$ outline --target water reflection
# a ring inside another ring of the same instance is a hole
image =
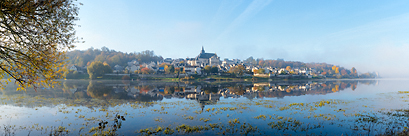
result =
[[[123,102],[131,101],[146,102],[160,101],[164,99],[183,99],[194,100],[201,104],[202,110],[207,105],[215,104],[222,98],[237,98],[244,97],[248,99],[273,98],[280,99],[289,96],[316,95],[325,95],[331,93],[338,92],[347,89],[355,90],[359,84],[373,85],[377,85],[379,81],[377,80],[350,80],[328,81],[286,81],[276,82],[254,83],[194,83],[172,82],[133,82],[111,81],[80,81],[71,80],[67,81],[62,81],[61,84],[52,89],[48,88],[44,88],[36,92],[33,90],[29,89],[25,92],[15,91],[17,86],[9,85],[3,90],[0,91],[2,96],[20,95],[33,97],[40,96],[46,98],[63,98],[67,100],[82,100],[84,103],[76,103],[80,105],[88,102],[88,108],[91,99],[97,99],[103,102],[93,106],[103,106],[110,105],[110,100],[123,100]],[[18,104],[34,104],[32,103],[21,103]]]
[[[167,134],[167,130],[178,135],[191,134],[190,129],[205,127],[196,133],[202,135],[212,135],[221,134],[234,135],[236,131],[229,131],[243,126],[248,127],[253,124],[258,130],[250,133],[255,135],[270,134],[316,134],[320,135],[331,134],[339,135],[344,134],[365,134],[375,119],[385,125],[372,127],[371,130],[379,129],[376,133],[367,133],[369,134],[381,134],[386,131],[378,128],[395,128],[400,125],[400,122],[388,126],[388,122],[405,119],[389,117],[391,110],[406,105],[407,94],[406,87],[398,85],[406,84],[408,81],[384,81],[379,85],[377,80],[344,80],[322,81],[288,81],[257,83],[242,83],[164,82],[133,82],[111,81],[80,81],[70,80],[64,81],[55,88],[44,88],[36,92],[32,89],[25,92],[15,92],[16,86],[8,85],[6,89],[0,90],[0,125],[17,126],[9,130],[16,130],[22,128],[18,135],[25,135],[36,130],[34,135],[42,135],[50,130],[41,129],[47,127],[66,128],[72,134],[88,134],[105,131],[104,127],[117,130],[119,134],[127,135],[144,134],[150,132],[161,134]],[[128,121],[118,122],[118,114]],[[31,126],[40,123],[37,127]],[[213,127],[218,129],[213,132]],[[177,131],[184,128],[182,132]],[[356,122],[362,120],[366,122]]]

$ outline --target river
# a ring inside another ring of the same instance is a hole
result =
[[[125,81],[107,81],[65,80],[53,88],[26,89],[28,91],[16,91],[17,86],[10,84],[0,91],[0,135],[81,135],[104,134],[131,135],[148,135],[152,134],[167,135],[280,135],[288,134],[293,135],[360,135],[395,134],[407,131],[408,124],[409,80],[403,79],[378,79],[374,80],[311,80],[281,81],[254,83],[244,82],[171,82]]]

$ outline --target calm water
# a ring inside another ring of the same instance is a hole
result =
[[[407,111],[396,111],[408,109],[409,93],[409,80],[341,80],[319,81],[289,81],[258,83],[195,83],[189,82],[183,83],[155,82],[103,81],[70,81],[61,81],[61,84],[52,89],[44,88],[35,91],[30,89],[25,92],[16,92],[16,86],[8,85],[4,90],[0,90],[0,135],[40,135],[51,134],[74,135],[91,135],[97,133],[115,133],[119,135],[146,135],[150,134],[197,135],[224,135],[265,135],[270,134],[280,135],[284,134],[299,135],[341,135],[345,134],[352,135],[367,134],[372,135],[394,133],[406,130],[408,117]]]

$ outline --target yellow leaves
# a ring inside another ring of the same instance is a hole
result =
[[[22,8],[11,8],[11,10],[6,10],[1,13],[3,17],[0,20],[7,22],[16,22],[9,24],[11,28],[5,27],[1,34],[2,48],[2,56],[7,56],[1,60],[3,60],[1,66],[3,70],[0,70],[1,74],[7,73],[12,78],[16,79],[23,88],[29,87],[46,86],[50,86],[49,82],[38,83],[40,79],[49,81],[51,80],[60,78],[61,71],[59,67],[65,64],[65,51],[73,47],[72,43],[75,41],[75,38],[73,26],[73,21],[77,20],[77,15],[78,9],[75,4],[71,3],[74,1],[66,1],[56,4],[60,6],[50,6],[44,14],[33,14],[38,10],[43,10],[40,8],[34,8],[32,5],[36,3],[36,1],[28,1],[18,6]],[[14,2],[6,2],[2,4],[2,8],[16,7],[18,3]],[[42,1],[44,5],[55,5],[55,2],[51,1]],[[3,18],[13,13],[14,18]],[[41,19],[43,21],[34,21]],[[54,22],[53,25],[49,23]]]

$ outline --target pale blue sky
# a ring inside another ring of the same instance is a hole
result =
[[[397,1],[377,1],[373,0],[351,1],[332,1],[324,0],[320,1],[268,0],[258,0],[254,1],[244,0],[160,0],[80,0],[84,5],[80,7],[80,21],[76,23],[82,26],[77,29],[77,36],[84,38],[85,43],[77,44],[76,49],[84,50],[91,47],[100,48],[104,46],[118,51],[129,52],[148,50],[154,50],[156,54],[161,55],[165,58],[184,58],[197,56],[203,45],[207,52],[216,52],[222,59],[227,58],[231,59],[235,58],[244,59],[248,57],[271,59],[283,58],[286,60],[308,62],[324,62],[339,65],[347,68],[356,67],[359,72],[376,71],[385,77],[409,77],[409,61],[409,1],[405,0]]]

